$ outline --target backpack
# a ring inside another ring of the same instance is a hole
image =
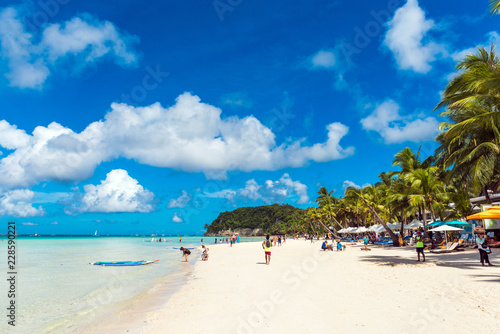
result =
[[[271,247],[271,243],[270,240],[266,240],[266,243],[265,244],[267,248],[270,248]]]

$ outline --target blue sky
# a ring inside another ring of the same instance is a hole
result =
[[[240,207],[284,202],[304,208],[313,205],[320,185],[340,196],[348,185],[361,186],[377,182],[379,172],[392,170],[392,156],[407,146],[427,156],[434,152],[439,116],[433,111],[448,80],[453,76],[456,61],[478,46],[499,42],[498,17],[488,16],[488,1],[340,1],[312,0],[307,2],[226,0],[206,1],[165,1],[160,2],[43,0],[2,2],[0,10],[0,221],[17,221],[18,233],[61,234],[162,234],[197,234],[221,212]]]

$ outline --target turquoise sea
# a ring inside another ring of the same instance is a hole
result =
[[[6,318],[9,300],[7,296],[8,287],[6,279],[2,279],[3,320],[0,328],[13,333],[77,333],[131,303],[139,297],[153,290],[160,284],[182,280],[193,264],[200,260],[200,245],[201,237],[183,237],[180,245],[178,236],[161,237],[163,242],[151,242],[152,237],[16,237],[16,266],[17,277],[16,296],[16,327],[8,326]],[[106,267],[90,265],[89,262],[105,261],[156,260],[160,261],[150,265],[126,267]],[[189,263],[182,262],[181,253],[177,248],[181,246],[196,247],[189,258]],[[204,243],[208,246],[214,244],[214,237],[204,237]],[[7,240],[4,236],[1,245],[7,259]],[[241,238],[241,242],[257,240],[254,238]],[[5,276],[8,271],[6,264],[4,268]]]

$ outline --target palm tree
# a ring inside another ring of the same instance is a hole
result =
[[[491,15],[498,14],[500,13],[500,0],[490,0],[490,13]]]
[[[366,187],[361,190],[356,188],[350,187],[346,190],[346,195],[348,194],[352,197],[356,197],[360,199],[364,204],[372,213],[375,219],[379,221],[384,227],[386,231],[392,239],[394,246],[399,246],[399,242],[398,238],[387,225],[384,220],[377,211],[377,209],[382,212],[387,211],[386,207],[382,203],[380,205],[381,199],[374,185],[371,185]]]
[[[321,187],[317,193],[320,195],[315,201],[315,202],[319,203],[320,208],[321,207],[331,202],[332,196],[333,191],[328,191],[325,187]]]
[[[439,115],[448,118],[449,122],[440,123],[440,128],[443,132],[438,135],[436,139],[441,145],[436,151],[437,163],[444,169],[452,167],[453,173],[460,175],[464,182],[472,182],[472,189],[479,187],[489,201],[488,189],[497,190],[500,186],[500,111],[500,61],[492,45],[490,53],[483,48],[478,48],[478,54],[469,54],[457,64],[457,70],[463,71],[446,86],[443,98],[436,108],[446,107],[446,110]]]
[[[415,207],[422,205],[424,221],[424,227],[425,229],[427,215],[425,210],[429,209],[433,220],[437,220],[435,215],[434,206],[438,205],[448,199],[444,184],[438,175],[439,169],[436,167],[429,167],[425,169],[419,168],[408,175],[408,178],[411,183],[411,188],[412,194],[409,195],[410,201]]]

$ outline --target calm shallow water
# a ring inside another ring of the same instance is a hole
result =
[[[180,247],[179,237],[166,237],[167,242],[150,242],[152,237],[46,237],[26,238],[18,237],[16,241],[17,247],[17,297],[16,302],[17,310],[16,327],[7,326],[4,319],[0,328],[7,328],[13,333],[78,332],[78,324],[97,320],[111,310],[119,307],[145,293],[161,280],[175,273],[185,271],[186,267],[181,260],[181,252],[176,248]],[[151,260],[161,260],[152,265],[125,267],[106,267],[89,265],[90,262],[104,261]],[[201,237],[182,237],[182,246],[199,247]],[[3,305],[7,305],[7,286],[4,278],[2,285]],[[200,258],[198,250],[193,250],[189,262],[196,262]],[[204,237],[205,244],[210,245],[214,243],[214,237]],[[257,240],[254,238],[242,238],[241,242]],[[1,243],[6,255],[6,241]]]

